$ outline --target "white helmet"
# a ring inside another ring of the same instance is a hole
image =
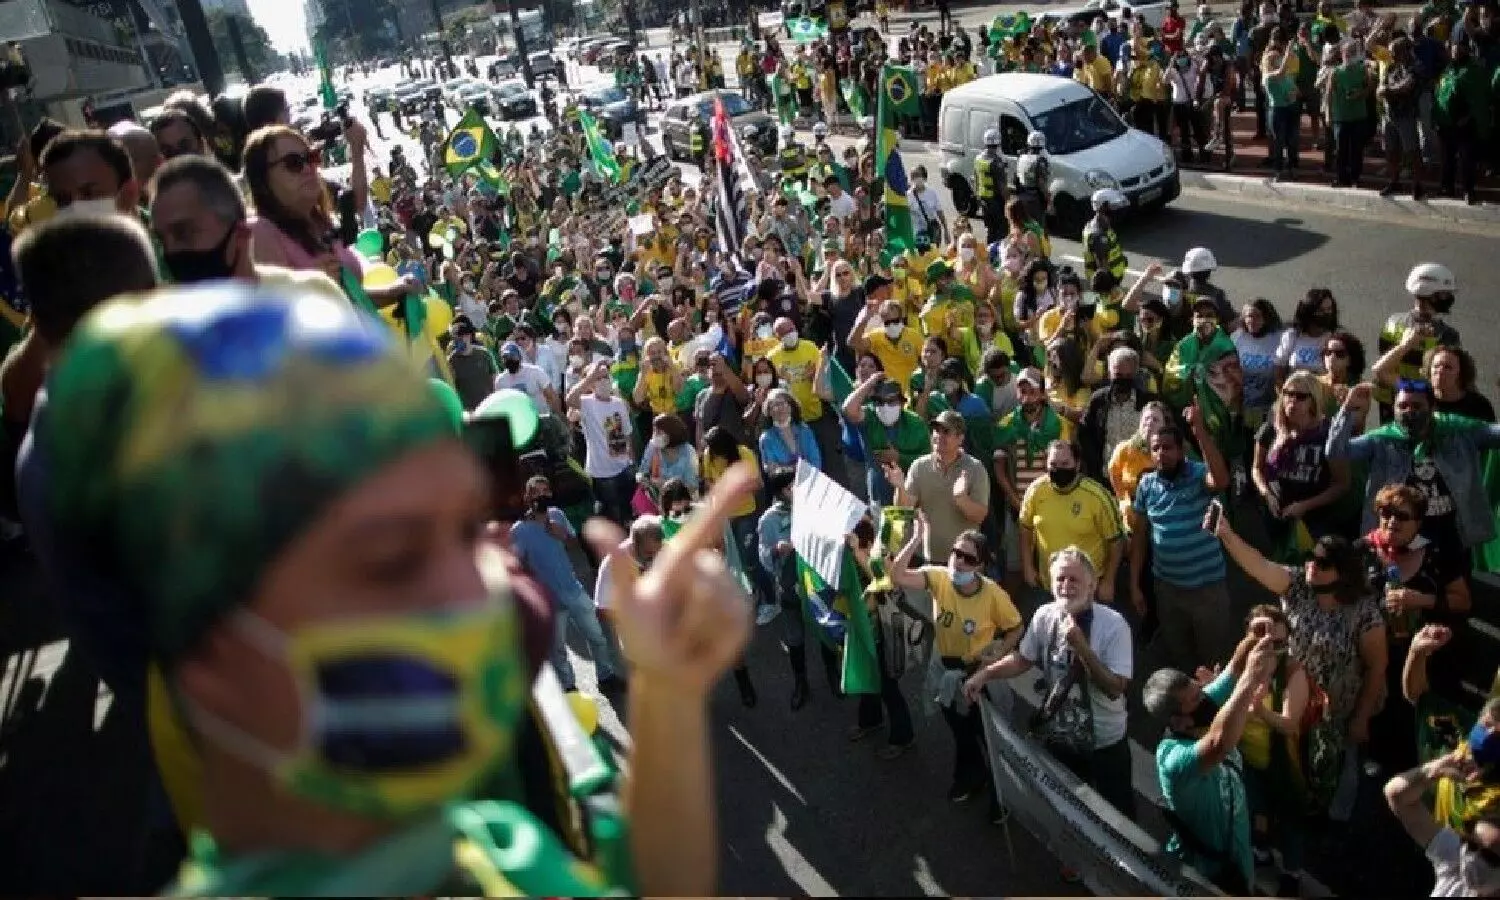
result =
[[[1046,150],[1046,142],[1045,135],[1038,131],[1033,131],[1028,135],[1027,142],[1028,148],[1036,150]]]
[[[813,134],[816,138],[825,138],[828,134],[828,126],[822,122],[819,122],[814,125],[812,130]]]
[[[988,147],[998,146],[1001,142],[1000,132],[995,128],[989,128],[984,135],[984,144]]]
[[[1435,263],[1421,263],[1412,269],[1406,278],[1406,289],[1409,294],[1418,297],[1428,297],[1440,293],[1456,293],[1456,281],[1452,272],[1445,266]]]
[[[1091,197],[1092,206],[1096,212],[1107,208],[1116,209],[1123,208],[1129,205],[1129,201],[1122,192],[1114,188],[1105,188],[1094,191]]]
[[[1215,271],[1219,266],[1213,253],[1208,248],[1196,247],[1191,249],[1185,254],[1181,269],[1184,274],[1205,274]]]

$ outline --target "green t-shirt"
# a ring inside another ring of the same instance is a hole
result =
[[[1330,97],[1330,119],[1335,124],[1360,122],[1368,118],[1368,99],[1364,95],[1354,96],[1357,92],[1362,92],[1367,85],[1369,77],[1367,72],[1362,64],[1342,66],[1333,73]]]
[[[1268,105],[1275,109],[1283,109],[1294,106],[1296,102],[1294,91],[1296,86],[1295,78],[1284,74],[1279,76],[1266,76],[1265,83]]]
[[[903,408],[895,425],[887,427],[881,423],[876,413],[876,405],[868,402],[864,407],[863,431],[867,450],[872,455],[880,451],[895,448],[900,466],[905,470],[919,457],[931,451],[929,431],[922,419],[909,409]]]
[[[679,412],[692,412],[699,394],[710,386],[710,379],[706,376],[695,372],[684,380],[683,386],[676,399],[676,405]]]

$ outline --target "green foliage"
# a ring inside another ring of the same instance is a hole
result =
[[[279,67],[279,56],[272,47],[269,37],[263,28],[253,20],[240,16],[236,16],[247,62],[254,72],[240,74],[248,77],[252,74],[261,77]],[[239,70],[238,58],[235,53],[228,22],[230,15],[220,10],[206,10],[206,16],[213,42],[225,70]]]

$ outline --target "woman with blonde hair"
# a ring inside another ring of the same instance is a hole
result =
[[[1334,530],[1333,505],[1349,486],[1348,461],[1328,458],[1325,447],[1329,424],[1323,410],[1323,384],[1314,373],[1299,369],[1286,377],[1271,408],[1267,422],[1257,431],[1252,478],[1269,511],[1268,527],[1274,543],[1286,558],[1299,557],[1317,538]]]

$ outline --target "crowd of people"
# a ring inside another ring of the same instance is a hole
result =
[[[559,131],[491,135],[482,164],[453,165],[454,142],[377,158],[359,121],[342,126],[348,178],[325,182],[319,163],[330,148],[292,127],[287,96],[262,85],[234,109],[177,96],[151,124],[81,132],[44,121],[20,144],[6,212],[13,246],[5,310],[24,310],[0,372],[7,457],[3,515],[23,532],[77,645],[152,739],[162,812],[148,826],[180,842],[180,890],[220,894],[284,893],[713,891],[716,846],[706,698],[727,670],[745,708],[762,705],[742,650],[758,629],[785,648],[795,714],[811,695],[806,646],[815,642],[831,693],[844,689],[823,599],[801,575],[792,538],[794,469],[806,462],[870,505],[847,539],[873,609],[891,598],[924,621],[931,660],[920,690],[952,732],[951,802],[986,794],[992,822],[1007,819],[989,771],[978,701],[1031,671],[1045,688],[1029,734],[1128,818],[1134,818],[1127,694],[1166,730],[1155,755],[1176,851],[1232,893],[1274,860],[1284,894],[1298,891],[1310,829],[1352,818],[1360,777],[1391,771],[1390,804],[1455,896],[1492,891],[1500,852],[1499,700],[1478,709],[1460,685],[1474,569],[1490,568],[1496,531],[1487,466],[1500,429],[1449,314],[1460,286],[1442,263],[1416,262],[1380,334],[1357,336],[1342,324],[1335,289],[1313,285],[1294,305],[1225,294],[1211,248],[1191,247],[1171,272],[1153,264],[1132,282],[1101,191],[1078,270],[1053,256],[1040,208],[1016,198],[984,225],[943,207],[920,166],[910,173],[918,225],[910,247],[892,246],[872,147],[835,152],[820,134],[796,167],[745,158],[753,184],[738,246],[729,246],[714,152],[697,180],[677,169],[657,184],[649,144],[603,146],[570,114]],[[557,772],[543,673],[583,706],[567,640],[571,623],[598,672],[598,703],[630,699],[628,826]],[[894,761],[923,736],[903,692],[896,636],[878,632],[879,692],[861,695],[849,739],[885,734],[879,756]],[[1232,578],[1265,589],[1241,628]],[[1157,672],[1134,667],[1149,640]]]

